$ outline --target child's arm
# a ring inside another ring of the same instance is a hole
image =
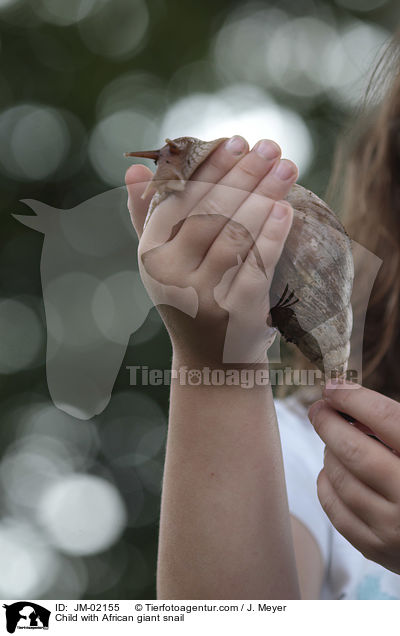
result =
[[[264,386],[248,389],[232,386],[182,386],[176,380],[172,386],[170,419],[163,487],[158,568],[158,594],[159,598],[238,599],[278,599],[299,598],[299,594],[279,438],[271,390]],[[180,367],[180,360],[174,359],[174,368]]]
[[[239,138],[235,144],[222,144],[199,169],[189,187],[178,196],[172,195],[156,209],[142,236],[142,230],[148,201],[143,204],[140,195],[146,184],[138,184],[152,175],[142,167],[131,167],[127,178],[133,221],[140,237],[139,256],[142,277],[168,328],[174,349],[174,371],[186,364],[189,369],[266,368],[266,352],[271,334],[264,321],[269,311],[269,286],[291,224],[292,210],[287,203],[275,203],[286,196],[297,175],[295,166],[279,157],[280,149],[270,142],[263,154],[259,144],[250,152]],[[165,598],[299,598],[299,592],[278,431],[270,387],[182,385],[178,377],[172,384],[170,421],[162,500],[158,578],[158,595]],[[309,535],[302,533],[299,544],[314,546]]]

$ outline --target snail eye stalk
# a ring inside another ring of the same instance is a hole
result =
[[[126,157],[131,157],[148,158],[154,160],[156,163],[159,158],[160,152],[160,150],[154,150],[152,151],[140,151],[128,152],[124,153],[125,158]]]

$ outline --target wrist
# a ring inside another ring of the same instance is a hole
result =
[[[183,350],[173,345],[172,350],[172,369],[177,369],[182,366],[186,366],[190,368],[199,368],[207,366],[211,369],[220,370],[237,369],[239,370],[269,368],[268,352],[265,353],[260,360],[248,362],[234,361],[223,361],[223,356],[213,356],[206,354],[203,355],[197,351],[196,352]]]
[[[218,364],[212,360],[201,359],[198,357],[187,356],[174,352],[172,363],[172,380],[181,386],[185,386],[223,388],[237,387],[242,388],[263,388],[270,387],[269,369],[267,361],[256,364]]]

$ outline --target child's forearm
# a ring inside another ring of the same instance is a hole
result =
[[[219,146],[197,170],[182,196],[170,196],[163,200],[143,232],[148,207],[138,182],[143,181],[143,167],[139,167],[129,192],[129,204],[139,237],[138,262],[143,282],[164,320],[175,352],[180,352],[181,359],[174,361],[175,366],[186,363],[182,358],[253,362],[262,360],[270,344],[271,330],[265,322],[270,310],[270,285],[293,221],[293,209],[286,199],[297,176],[297,166],[281,157],[281,149],[271,140],[260,140],[250,151],[244,139],[236,136]],[[271,392],[264,387],[249,389],[234,387],[181,386],[174,380],[171,397],[171,413],[162,499],[158,577],[158,594],[165,598],[291,598],[299,596],[291,536],[280,446]]]
[[[278,599],[300,598],[294,555],[280,443],[271,389],[268,385],[247,389],[236,386],[184,386],[174,379],[171,388],[170,418],[162,496],[159,545],[157,593],[159,598],[172,599],[257,599],[261,598]],[[174,368],[179,367],[179,361],[174,359]]]

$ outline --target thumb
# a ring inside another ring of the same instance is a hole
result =
[[[154,192],[150,192],[144,200],[141,197],[153,175],[152,171],[144,165],[138,164],[134,164],[126,172],[125,178],[128,194],[128,207],[131,217],[133,225],[140,239],[143,231],[143,227],[149,204]]]

